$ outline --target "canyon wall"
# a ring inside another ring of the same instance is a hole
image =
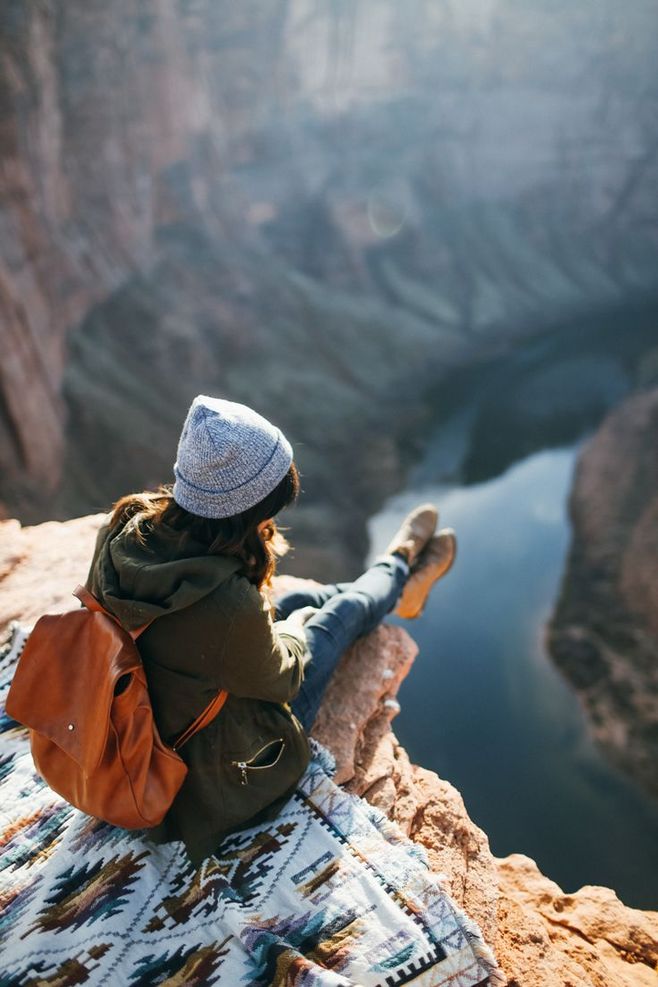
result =
[[[655,797],[658,793],[658,555],[658,387],[648,387],[631,396],[611,412],[583,448],[578,459],[569,500],[572,540],[560,591],[548,630],[547,644],[552,657],[582,699],[594,736],[608,755]]]
[[[655,301],[657,237],[649,222],[658,183],[652,5],[644,0],[623,11],[609,0],[588,11],[508,0],[475,3],[380,0],[322,5],[303,0],[232,4],[219,0],[6,1],[0,13],[0,314],[3,348],[0,364],[0,513],[30,522],[102,510],[126,491],[170,480],[178,433],[190,399],[202,391],[248,402],[277,420],[293,439],[308,497],[293,519],[298,569],[340,579],[357,568],[366,550],[365,519],[397,485],[419,449],[434,398],[454,370],[515,349],[560,321],[598,318],[599,313]]]

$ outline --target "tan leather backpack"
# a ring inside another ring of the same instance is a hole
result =
[[[6,711],[12,718],[30,728],[31,750],[37,771],[52,789],[88,814],[127,829],[153,827],[163,820],[189,770],[176,751],[219,713],[229,693],[222,689],[170,749],[160,738],[153,716],[144,669],[135,641],[152,621],[130,632],[83,586],[78,585],[73,593],[85,607],[58,615],[47,614],[38,619],[27,639],[7,697]]]

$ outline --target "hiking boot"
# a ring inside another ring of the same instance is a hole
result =
[[[453,528],[444,528],[431,538],[420,554],[401,595],[394,612],[398,616],[410,619],[420,616],[424,609],[430,591],[434,583],[448,572],[452,565],[456,556],[456,536]]]
[[[433,504],[427,503],[417,507],[408,514],[386,549],[385,554],[396,552],[404,555],[408,562],[412,565],[433,534],[438,520],[438,510]]]

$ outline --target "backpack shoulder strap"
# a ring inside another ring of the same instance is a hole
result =
[[[94,611],[107,612],[100,603],[86,587],[80,584],[73,590],[73,595],[77,597],[87,608]]]
[[[95,596],[84,586],[80,584],[76,588],[73,593],[84,605],[87,609],[104,613],[123,627],[123,626],[117,617],[101,605]],[[156,618],[152,618],[140,627],[131,630],[124,628],[133,640],[136,640]]]
[[[211,701],[200,715],[180,736],[173,745],[172,749],[176,751],[199,731],[205,727],[218,715],[222,708],[228,697],[227,690],[222,689]]]

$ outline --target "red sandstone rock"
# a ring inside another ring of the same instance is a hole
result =
[[[586,885],[573,894],[564,894],[559,886],[540,873],[534,861],[522,854],[512,854],[505,858],[495,858],[499,881],[498,936],[493,945],[506,972],[514,984],[559,987],[653,987],[658,981],[658,913],[631,909],[622,904],[609,888]]]
[[[41,525],[22,527],[16,519],[0,521],[0,635],[4,635],[9,622],[13,619],[29,624],[44,612],[61,612],[78,607],[80,602],[71,594],[77,584],[85,581],[91,560],[97,530],[106,514],[98,514],[79,518],[66,522],[46,522]]]
[[[616,297],[644,299],[655,284],[654,186],[643,172],[653,159],[653,131],[644,123],[645,103],[633,94],[654,91],[650,58],[636,57],[652,24],[650,5],[627,3],[616,80],[628,80],[613,101],[608,98],[609,72],[589,72],[589,47],[607,50],[610,18],[593,9],[588,44],[578,45],[584,13],[571,4],[551,23],[553,55],[583,89],[574,102],[569,85],[551,88],[541,59],[521,60],[505,86],[489,85],[497,70],[480,52],[489,29],[503,48],[534,36],[534,19],[519,18],[515,5],[500,4],[495,20],[446,16],[441,4],[421,4],[408,24],[398,1],[371,0],[338,13],[335,4],[143,0],[99,3],[13,0],[0,10],[0,196],[0,321],[3,333],[0,366],[0,516],[67,517],[106,505],[124,490],[167,482],[188,400],[206,388],[248,402],[292,425],[305,474],[324,498],[323,521],[333,508],[339,520],[335,537],[318,547],[310,511],[302,530],[310,559],[345,570],[345,559],[358,565],[368,513],[395,487],[430,411],[424,400],[457,365],[477,364],[576,314],[578,318]],[[582,173],[590,175],[585,195],[573,181],[563,134],[582,132]],[[529,141],[506,140],[510,106],[540,128]],[[400,85],[430,111],[399,116]],[[466,71],[461,99],[454,100],[453,58]],[[460,167],[473,153],[476,134],[478,168]],[[618,147],[602,167],[599,148]],[[449,200],[461,204],[437,222]],[[384,146],[388,176],[378,174]],[[560,204],[544,217],[544,199]],[[551,113],[535,112],[549,98]],[[616,143],[621,131],[637,139]]]
[[[412,764],[389,727],[397,710],[396,691],[416,657],[417,647],[406,632],[397,627],[382,627],[351,649],[342,660],[312,732],[336,754],[338,779],[387,813],[415,841],[425,846],[432,868],[457,902],[477,921],[509,979],[509,987],[658,987],[658,913],[629,909],[607,888],[588,886],[568,895],[541,873],[532,859],[517,853],[498,859],[491,854],[486,834],[470,820],[458,790],[434,773]],[[30,624],[41,612],[63,610],[78,604],[70,594],[76,583],[85,579],[97,529],[104,515],[94,515],[63,523],[52,522],[23,529],[17,521],[0,522],[0,636],[12,618]],[[276,588],[292,585],[292,577],[281,577]]]

